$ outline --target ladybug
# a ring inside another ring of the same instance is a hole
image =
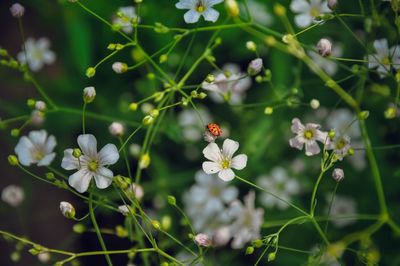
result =
[[[222,131],[219,125],[215,123],[209,123],[206,127],[206,128],[212,135],[216,137],[220,137],[222,133]]]

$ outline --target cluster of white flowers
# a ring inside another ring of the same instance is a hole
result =
[[[139,21],[139,17],[137,15],[133,6],[123,6],[125,7],[120,7],[117,11],[117,16],[114,17],[112,22],[114,26],[118,27],[124,32],[128,34],[132,33],[133,29],[133,27],[132,23],[135,22],[137,23]]]
[[[251,80],[246,74],[241,72],[239,66],[235,64],[227,64],[222,67],[223,72],[219,71],[212,74],[216,79],[212,81],[204,81],[202,84],[202,88],[211,92],[210,95],[211,99],[218,103],[224,102],[224,100],[236,104],[240,103],[244,100],[245,96],[245,92],[250,88],[251,84]]]

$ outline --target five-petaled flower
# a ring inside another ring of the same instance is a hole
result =
[[[319,141],[325,144],[329,144],[328,143],[327,133],[319,130],[321,126],[317,124],[313,123],[308,123],[304,126],[298,118],[294,118],[292,121],[291,131],[298,135],[288,141],[290,146],[298,149],[302,150],[305,144],[305,154],[308,156],[316,155],[320,152],[320,148],[316,141]]]
[[[321,0],[292,0],[290,8],[293,12],[298,13],[294,18],[296,25],[301,28],[305,28],[313,23],[314,19],[323,13],[330,13],[331,11],[328,6],[327,1]]]
[[[239,143],[230,139],[226,139],[223,144],[222,151],[216,143],[209,143],[203,151],[204,157],[210,160],[210,161],[203,162],[202,166],[204,171],[208,174],[214,174],[218,173],[218,177],[225,181],[229,181],[236,177],[234,173],[231,168],[240,170],[246,167],[247,161],[247,155],[243,154],[240,154],[234,157],[233,158],[233,154],[237,151],[239,147]]]
[[[36,40],[32,38],[28,38],[23,46],[26,51],[21,51],[17,56],[18,60],[23,64],[27,63],[29,67],[32,71],[38,71],[46,64],[52,64],[56,61],[56,56],[54,52],[50,50],[50,41],[46,38],[41,38],[36,41]]]
[[[112,171],[105,167],[114,164],[119,160],[119,154],[115,144],[107,144],[97,153],[97,140],[92,134],[84,134],[79,136],[78,137],[77,142],[83,154],[78,158],[73,156],[73,149],[66,149],[64,152],[64,157],[61,166],[67,170],[73,170],[77,169],[78,171],[69,177],[69,184],[79,192],[82,193],[88,189],[92,177],[94,177],[96,185],[99,189],[107,188],[112,182],[114,176]]]
[[[46,166],[50,164],[56,155],[53,151],[56,145],[56,139],[53,135],[48,136],[46,130],[42,130],[38,131],[31,131],[27,137],[25,136],[21,137],[18,143],[15,148],[15,152],[17,155],[20,163],[25,166],[29,166],[32,164],[36,164],[39,166]]]
[[[376,54],[370,55],[368,57],[368,66],[370,69],[377,68],[377,71],[381,78],[385,77],[390,72],[392,68],[396,69],[396,70],[400,68],[400,46],[398,45],[394,46],[389,49],[388,42],[386,39],[381,39],[379,40],[375,40],[373,44],[375,51],[376,49]]]
[[[215,9],[211,7],[224,1],[222,0],[180,0],[175,6],[179,9],[190,9],[184,15],[184,19],[186,23],[196,23],[199,19],[202,15],[206,21],[216,22],[219,16],[219,12],[215,10]]]

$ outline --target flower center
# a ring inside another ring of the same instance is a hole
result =
[[[346,141],[345,143],[344,139],[341,139],[337,142],[336,147],[338,150],[339,150],[343,149],[346,145]]]
[[[385,56],[381,61],[382,64],[386,65],[390,65],[390,58],[387,56]]]
[[[228,159],[223,159],[220,164],[222,165],[220,166],[224,169],[226,169],[230,167],[231,161]]]
[[[304,137],[309,140],[311,140],[313,138],[314,134],[315,133],[311,130],[306,130],[304,133]]]
[[[91,161],[88,165],[88,169],[93,172],[95,172],[98,168],[98,162],[96,161]]]
[[[204,12],[205,10],[205,8],[202,2],[201,1],[197,3],[196,7],[196,11],[200,13]]]
[[[44,155],[43,152],[37,149],[36,148],[33,152],[32,150],[32,156],[35,160],[39,161],[43,159]]]
[[[320,11],[317,7],[313,7],[310,9],[310,13],[311,17],[315,18],[316,17],[320,15]]]

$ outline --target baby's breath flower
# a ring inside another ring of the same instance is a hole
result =
[[[17,155],[20,163],[25,166],[29,166],[32,164],[36,164],[39,166],[47,166],[52,162],[56,155],[53,151],[56,145],[56,141],[55,137],[51,135],[49,137],[45,130],[41,130],[39,131],[31,131],[27,137],[25,136],[21,137],[16,147],[15,148],[15,152]]]
[[[222,0],[180,0],[175,6],[179,9],[190,9],[184,15],[184,19],[186,23],[196,23],[199,19],[202,15],[206,21],[216,22],[219,16],[219,12],[215,10],[215,9],[211,7],[224,1]]]
[[[330,56],[332,52],[332,43],[327,39],[323,38],[319,40],[316,47],[319,54],[324,57]]]
[[[75,210],[74,206],[70,203],[65,201],[61,201],[63,202],[60,202],[60,210],[63,215],[67,218],[74,218],[75,216]]]
[[[203,151],[204,157],[210,160],[210,161],[203,162],[202,166],[204,171],[208,174],[218,174],[218,177],[225,181],[231,181],[235,176],[235,175],[231,168],[241,170],[245,168],[247,163],[247,155],[243,154],[238,155],[233,158],[233,154],[237,151],[239,147],[239,143],[230,139],[226,139],[223,144],[222,151],[217,144],[213,142],[208,144],[206,148]]]
[[[94,87],[92,86],[88,87],[85,87],[83,91],[83,99],[85,103],[90,103],[95,100],[96,95],[96,91]]]
[[[194,237],[194,241],[198,246],[207,247],[211,246],[212,242],[210,238],[210,237],[205,234],[201,233],[199,233]]]
[[[11,205],[11,206],[16,207],[21,204],[24,199],[24,192],[22,188],[18,186],[14,185],[9,185],[2,190],[1,197],[3,201]]]
[[[56,61],[56,56],[54,52],[50,50],[50,41],[46,38],[41,38],[36,41],[36,40],[32,38],[28,38],[25,43],[23,47],[27,50],[19,52],[17,56],[18,60],[22,65],[27,63],[30,69],[35,72],[41,70],[45,64],[52,64]]]
[[[127,205],[120,205],[118,208],[119,212],[120,212],[124,215],[126,216],[129,215],[130,211],[130,207]]]
[[[35,105],[35,109],[42,112],[46,110],[47,106],[45,102],[41,101],[36,101]]]
[[[336,153],[337,157],[337,159],[342,160],[347,154],[350,148],[351,148],[350,143],[350,137],[346,135],[343,135],[335,134],[335,136],[332,141],[330,141],[327,148],[334,151]]]
[[[79,193],[83,193],[87,190],[92,179],[94,177],[96,185],[99,189],[104,189],[111,185],[114,176],[112,171],[107,168],[106,166],[114,164],[118,161],[119,157],[118,150],[114,144],[107,144],[97,153],[97,140],[93,135],[89,134],[78,135],[77,141],[82,153],[81,157],[77,158],[72,155],[74,149],[66,149],[64,152],[64,157],[61,166],[67,170],[78,170],[77,172],[70,176],[68,181],[71,186],[76,189]]]
[[[372,69],[377,68],[377,71],[380,77],[382,78],[389,74],[392,69],[400,69],[400,45],[395,45],[389,49],[389,47],[387,39],[380,39],[374,41],[373,45],[375,50],[376,50],[376,54],[370,55],[368,57],[368,68]]]
[[[344,173],[343,169],[339,168],[335,168],[332,173],[332,178],[337,182],[339,182],[344,179]]]
[[[289,140],[290,146],[302,150],[303,146],[305,146],[305,154],[308,156],[316,155],[320,152],[320,148],[317,143],[317,141],[323,143],[327,143],[327,133],[319,130],[321,126],[317,124],[313,123],[308,123],[304,126],[298,118],[294,118],[292,121],[291,131],[297,135],[297,136]]]
[[[86,72],[86,76],[89,78],[93,77],[96,73],[96,69],[94,67],[90,67],[88,68],[87,68]]]
[[[328,0],[327,4],[328,6],[332,11],[336,10],[338,4],[338,0]]]
[[[141,147],[139,144],[135,143],[134,143],[130,145],[129,148],[129,152],[132,156],[137,157],[140,155]]]
[[[249,75],[254,76],[261,72],[261,71],[263,67],[263,60],[260,58],[256,58],[250,62],[248,66],[247,71]]]
[[[140,201],[143,197],[144,195],[144,191],[142,186],[140,185],[138,185],[134,183],[129,186],[129,190],[133,195],[136,199]]]
[[[112,136],[120,137],[120,136],[124,135],[125,130],[124,125],[118,122],[113,122],[109,127],[109,131]]]
[[[305,0],[292,0],[290,8],[293,12],[297,14],[294,19],[297,26],[301,28],[304,28],[312,24],[315,18],[324,13],[328,13],[332,11],[328,7],[326,0],[313,0],[309,1]]]
[[[31,123],[36,126],[40,126],[43,125],[44,121],[45,121],[45,117],[44,113],[38,110],[33,110],[31,114]]]
[[[113,62],[112,68],[115,73],[120,74],[124,73],[126,72],[128,67],[126,63],[120,62],[115,62],[114,64]]]
[[[315,99],[313,99],[310,101],[310,105],[313,110],[314,108],[314,110],[319,108],[320,107],[320,103],[319,100]]]
[[[127,6],[123,7],[120,7],[117,12],[118,16],[113,19],[113,25],[117,26],[117,27],[121,28],[122,31],[128,34],[132,33],[133,29],[133,25],[132,24],[133,22],[138,23],[139,19],[137,15],[133,6]]]
[[[38,254],[37,257],[40,262],[44,263],[48,263],[50,261],[51,257],[50,253],[48,252],[42,252]]]
[[[10,8],[10,11],[13,17],[18,18],[22,17],[23,16],[25,12],[25,7],[18,3],[13,4]]]

